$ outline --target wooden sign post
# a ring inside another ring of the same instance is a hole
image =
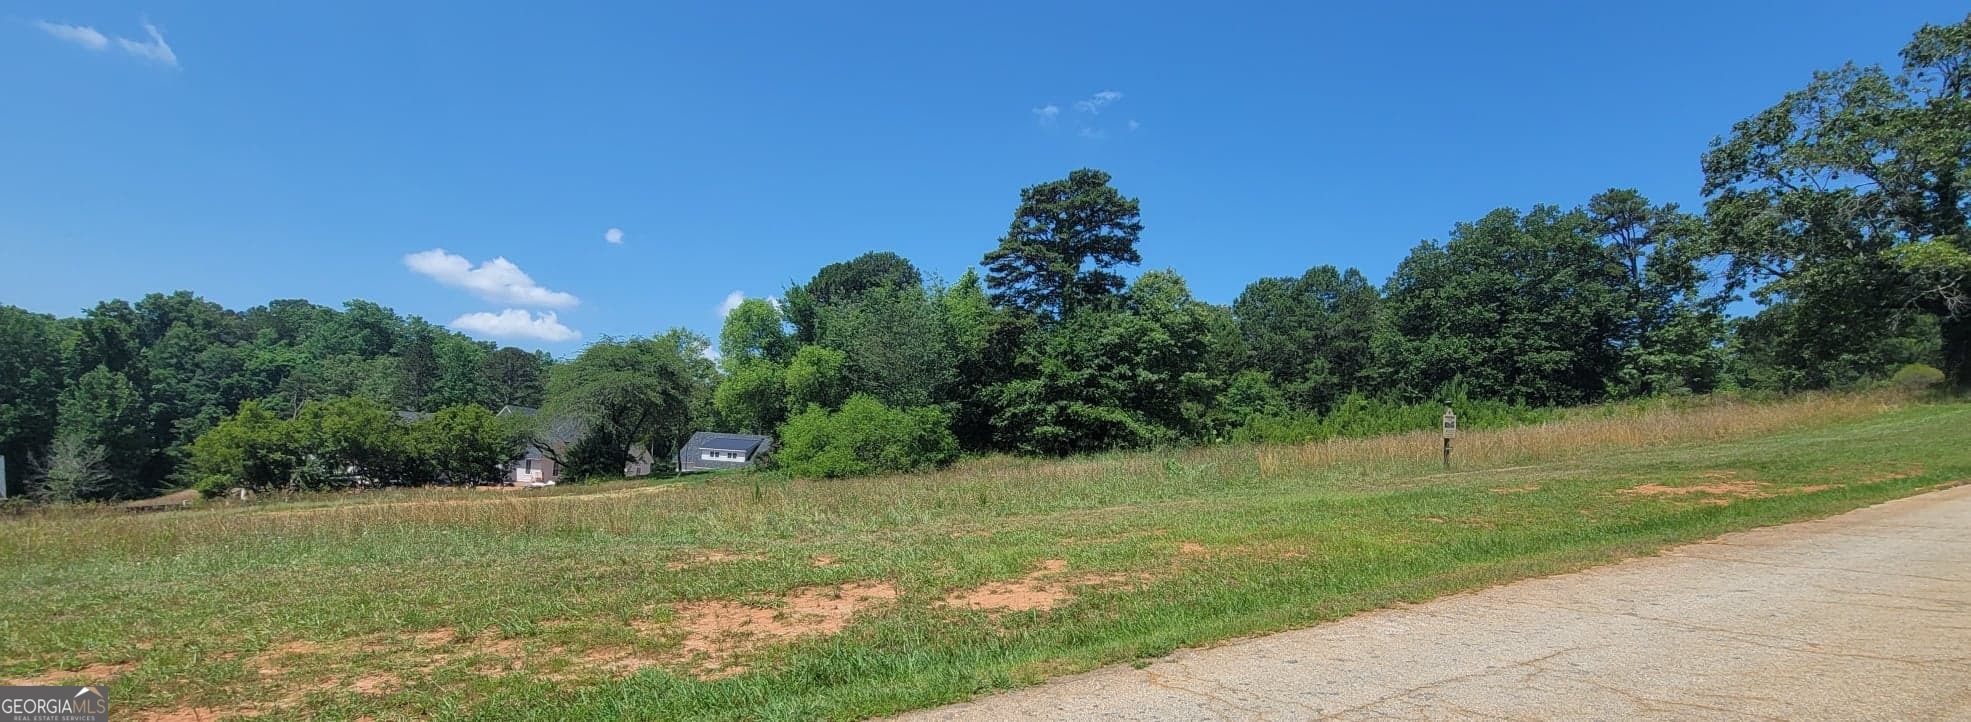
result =
[[[1457,417],[1448,401],[1442,418],[1443,428],[1443,464],[1446,469],[1450,468],[1450,464],[1453,440],[1457,434]]]

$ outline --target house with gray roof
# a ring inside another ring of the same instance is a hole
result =
[[[701,431],[693,433],[680,450],[678,460],[680,472],[707,471],[723,469],[742,469],[759,465],[772,450],[772,438],[768,436],[710,432]]]
[[[579,420],[570,418],[553,419],[540,427],[536,439],[528,445],[522,459],[510,465],[507,481],[523,485],[549,485],[559,480],[562,469],[558,459],[584,435],[585,429]],[[654,456],[642,444],[631,448],[632,460],[625,465],[624,477],[646,476],[653,472]],[[507,404],[496,413],[502,416],[512,415],[537,416],[538,409]]]

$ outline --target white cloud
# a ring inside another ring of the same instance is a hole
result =
[[[1140,123],[1134,119],[1130,119],[1126,125],[1127,129],[1133,132],[1140,128]]]
[[[550,290],[539,285],[517,266],[503,257],[497,257],[474,267],[468,259],[438,248],[406,255],[403,260],[407,267],[444,285],[465,290],[491,302],[532,307],[567,308],[579,305],[579,299],[572,294]]]
[[[726,317],[744,301],[746,297],[743,291],[735,290],[726,296],[717,308],[718,315],[722,318]]]
[[[116,40],[122,50],[134,56],[151,60],[173,67],[178,67],[178,59],[171,47],[167,44],[160,31],[153,25],[147,22],[143,26],[150,39],[146,41],[137,41],[120,37]]]
[[[569,342],[581,338],[581,333],[560,323],[555,312],[547,311],[535,315],[525,310],[508,308],[499,313],[479,312],[465,314],[452,321],[448,327],[459,331],[497,339],[525,339],[553,343]]]
[[[1059,106],[1050,103],[1046,105],[1034,108],[1032,112],[1035,116],[1038,122],[1044,125],[1053,123],[1060,112]]]
[[[161,63],[174,68],[178,67],[178,58],[157,27],[147,22],[142,25],[148,36],[148,40],[134,40],[122,37],[113,38],[117,47],[129,55]],[[48,34],[92,51],[103,51],[110,46],[111,38],[90,26],[55,23],[38,19],[34,24]]]
[[[80,46],[93,51],[100,51],[107,48],[109,41],[105,35],[89,26],[54,23],[43,20],[37,20],[33,24],[54,37]]]
[[[606,230],[604,234],[605,240],[611,244],[622,244],[624,233],[622,229],[615,227],[611,227]]]
[[[1121,92],[1110,90],[1105,90],[1094,94],[1088,98],[1075,103],[1076,109],[1090,114],[1098,114],[1107,106],[1119,101],[1123,96]]]
[[[1084,138],[1098,140],[1106,139],[1106,132],[1102,130],[1088,127],[1083,127],[1078,131],[1078,135]]]

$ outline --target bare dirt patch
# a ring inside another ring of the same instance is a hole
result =
[[[1070,575],[1066,573],[1067,563],[1058,559],[1041,561],[1036,570],[1014,580],[992,582],[974,588],[952,593],[938,604],[945,607],[982,610],[998,613],[1052,609],[1073,600],[1076,587],[1095,586],[1131,581],[1145,581],[1149,576],[1141,574]],[[1205,548],[1193,543],[1200,552]]]
[[[121,662],[117,663],[93,663],[74,670],[52,670],[39,674],[5,681],[1,686],[51,686],[63,681],[80,680],[98,684],[105,683],[133,668],[134,663]]]
[[[1673,486],[1651,483],[1620,490],[1619,493],[1632,496],[1678,496],[1701,495],[1706,496],[1699,503],[1711,505],[1728,505],[1732,499],[1768,498],[1774,496],[1766,482],[1743,478],[1735,471],[1709,471],[1697,474],[1697,482]]]
[[[630,674],[649,667],[659,666],[663,661],[652,657],[643,655],[628,647],[602,647],[586,651],[578,658],[581,667],[601,670],[614,676]]]
[[[812,557],[810,562],[812,567],[822,568],[834,566],[839,563],[839,558],[829,555],[817,555]]]
[[[1186,541],[1181,544],[1178,552],[1182,555],[1204,555],[1208,553],[1208,549],[1203,545],[1197,542],[1191,541]]]
[[[421,674],[461,660],[483,658],[472,670],[481,674],[495,674],[521,668],[531,662],[520,640],[492,634],[464,637],[450,627],[401,634],[379,633],[328,641],[293,640],[273,646],[247,659],[247,668],[255,671],[282,693],[277,699],[231,707],[184,707],[161,711],[136,713],[135,719],[170,722],[180,720],[214,720],[296,710],[313,694],[345,692],[369,696],[392,693],[406,687],[406,677],[394,672],[360,672],[356,668],[380,662]],[[293,666],[312,667],[306,680],[287,678]]]
[[[896,599],[896,588],[887,582],[860,582],[845,585],[801,588],[770,602],[754,604],[730,600],[711,600],[674,606],[675,618],[670,624],[637,623],[638,629],[647,633],[668,634],[683,633],[673,661],[688,662],[702,678],[715,678],[740,673],[746,668],[733,664],[749,652],[777,642],[839,633],[856,614],[871,606]]]
[[[1859,478],[1856,483],[1865,484],[1872,484],[1909,478],[1923,473],[1925,468],[1917,465],[1899,470],[1874,472]]]
[[[139,722],[213,722],[217,720],[256,716],[264,711],[251,706],[234,708],[182,707],[169,710],[152,712],[137,712],[133,718]]]
[[[755,553],[741,553],[715,549],[701,551],[690,554],[681,559],[665,563],[665,569],[671,571],[679,571],[687,568],[742,561],[756,561],[764,559],[763,555]]]
[[[375,695],[394,690],[402,685],[402,681],[394,675],[383,673],[373,673],[356,678],[348,683],[347,688],[356,693],[366,695]]]
[[[1162,536],[1168,533],[1168,529],[1160,528],[1155,529],[1127,531],[1098,537],[1070,537],[1062,540],[1067,543],[1082,544],[1100,544],[1121,542],[1141,538]]]

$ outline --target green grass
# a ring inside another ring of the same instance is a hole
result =
[[[0,610],[0,679],[79,669],[78,678],[110,683],[119,709],[245,711],[273,718],[859,718],[930,706],[1107,664],[1157,657],[1178,648],[1313,624],[1367,609],[1622,559],[1726,532],[1836,513],[1971,478],[1970,405],[1909,403],[1873,397],[1820,397],[1755,405],[1725,402],[1608,411],[1533,427],[1470,433],[1459,440],[1460,467],[1450,474],[1435,468],[1435,440],[1427,434],[1298,446],[1238,446],[1057,461],[985,459],[932,475],[816,482],[728,477],[556,489],[552,494],[424,491],[135,515],[49,512],[0,521],[0,563],[11,590]],[[718,599],[777,609],[791,590],[868,581],[893,583],[898,599],[862,608],[840,632],[742,648],[733,675],[702,680],[678,651],[684,604]],[[1054,609],[989,613],[940,605],[951,593],[1027,575],[1046,559],[1067,562],[1066,577],[1100,578]],[[1623,494],[1624,489],[1733,481],[1763,496]],[[600,658],[628,655],[651,664],[630,673],[606,668]],[[452,641],[409,641],[409,633],[452,629]]]

